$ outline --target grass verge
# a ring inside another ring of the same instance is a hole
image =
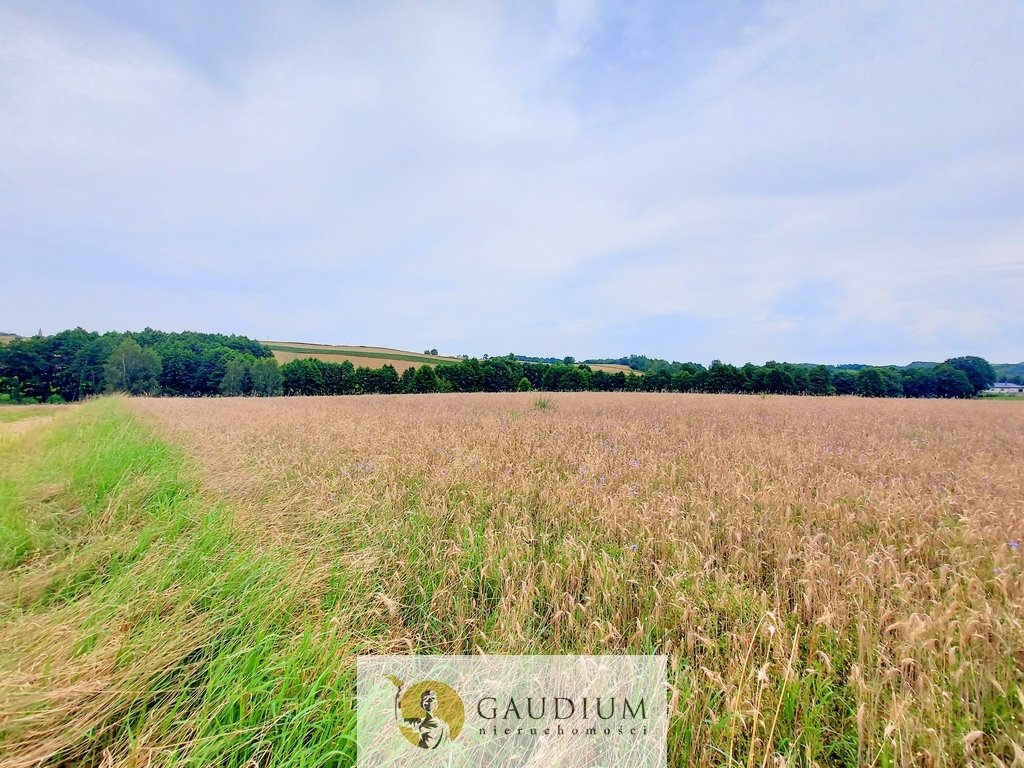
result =
[[[139,424],[118,399],[96,401],[0,450],[0,765],[5,767],[67,764],[137,765],[304,766],[351,765],[354,761],[350,644],[319,614],[310,614],[292,554],[244,539],[232,528],[229,509],[205,499],[182,455]]]

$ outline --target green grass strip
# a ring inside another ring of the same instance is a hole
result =
[[[301,566],[287,550],[252,543],[233,529],[230,510],[203,497],[195,474],[180,453],[137,422],[121,399],[92,402],[0,450],[0,678],[0,719],[0,755],[13,755],[31,765],[99,764],[107,762],[181,766],[341,766],[354,764],[354,681],[350,639],[338,635],[302,593],[301,580],[288,578]]]

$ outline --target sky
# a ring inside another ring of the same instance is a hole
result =
[[[637,354],[681,360],[902,363],[976,353],[998,363],[1024,361],[1024,4],[1020,0],[828,1],[409,3],[111,2],[54,3],[0,1],[0,332],[159,329],[239,333],[262,339],[374,345],[457,354],[572,355],[579,359]]]

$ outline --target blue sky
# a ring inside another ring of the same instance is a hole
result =
[[[443,353],[617,356],[633,353],[684,360],[902,363],[976,353],[1000,363],[1024,360],[1024,5],[1017,0],[893,2],[449,3],[0,3],[0,331],[160,328],[236,332],[260,338],[440,349]]]

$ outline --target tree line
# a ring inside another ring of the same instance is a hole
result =
[[[332,363],[316,359],[294,360],[281,367],[285,395],[334,395],[368,393],[499,392],[522,391],[624,391],[789,394],[802,395],[857,395],[873,397],[958,398],[971,397],[991,385],[995,375],[990,364],[980,357],[958,357],[928,368],[863,367],[856,370],[834,370],[827,366],[769,362],[764,365],[745,364],[742,368],[715,360],[708,368],[696,363],[677,363],[643,374],[595,370],[589,364],[524,362],[513,355],[483,359],[470,358],[455,362],[406,369],[400,376],[390,364],[380,369],[355,368],[350,362]]]
[[[0,400],[19,402],[69,402],[106,392],[121,391],[137,394],[181,396],[207,396],[221,394],[248,394],[271,395],[281,393],[280,373],[270,350],[255,340],[242,336],[190,332],[167,333],[147,328],[140,332],[98,334],[78,328],[53,335],[18,338],[0,347]]]
[[[391,364],[378,368],[356,367],[350,362],[333,363],[313,358],[299,359],[278,366],[267,346],[243,336],[188,332],[168,333],[147,329],[141,332],[99,334],[78,328],[46,337],[18,338],[0,347],[0,400],[18,402],[63,402],[113,391],[152,395],[180,396],[397,394],[402,393],[548,391],[618,391],[848,395],[876,397],[971,398],[996,380],[992,366],[981,357],[957,357],[939,364],[898,367],[838,367],[774,362],[736,366],[716,360],[709,365],[661,361],[637,356],[617,360],[645,372],[606,372],[566,357],[560,362],[532,362],[516,356],[474,358],[409,368],[400,374]]]

